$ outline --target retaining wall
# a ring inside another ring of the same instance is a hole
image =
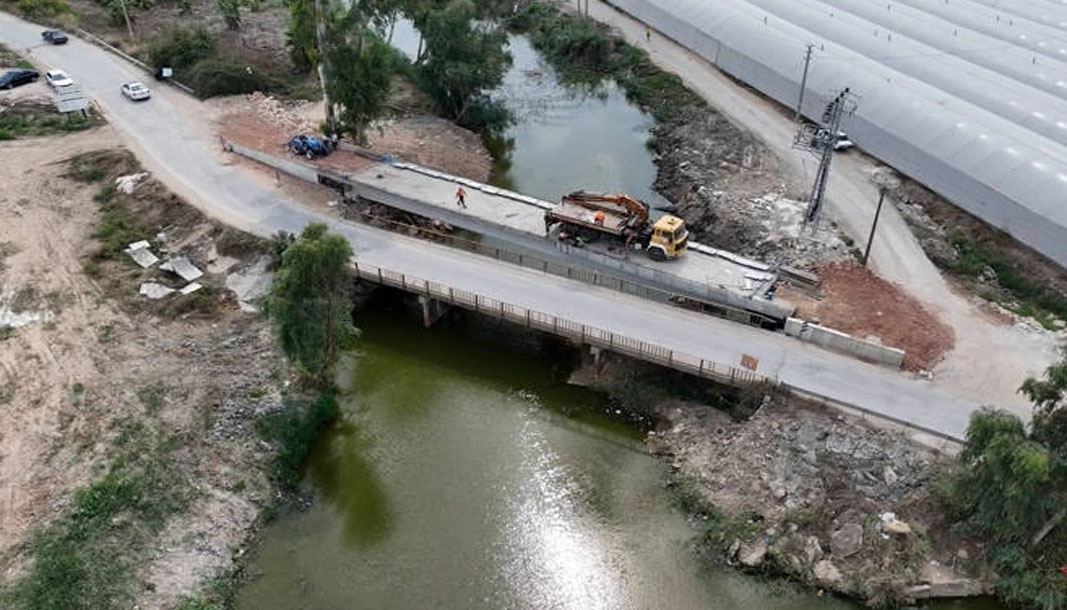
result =
[[[855,338],[845,333],[796,318],[791,317],[786,320],[785,329],[786,334],[807,342],[813,343],[831,350],[878,364],[894,368],[900,368],[905,354],[904,350],[883,345],[879,343]]]

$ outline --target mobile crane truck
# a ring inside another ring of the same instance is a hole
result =
[[[578,191],[562,196],[560,203],[545,212],[545,224],[546,234],[550,233],[554,227],[558,227],[559,239],[572,241],[578,244],[595,241],[602,237],[606,237],[628,248],[636,246],[645,249],[651,259],[658,261],[676,259],[685,252],[688,241],[688,232],[683,220],[673,215],[663,215],[654,222],[650,222],[649,207],[642,202],[623,194],[607,194]]]

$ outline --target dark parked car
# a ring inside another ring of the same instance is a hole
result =
[[[47,41],[56,45],[68,43],[68,37],[64,32],[57,30],[46,30],[42,33],[42,37]]]
[[[33,70],[23,69],[14,69],[6,72],[0,75],[0,89],[8,89],[34,82],[40,77],[39,73]]]

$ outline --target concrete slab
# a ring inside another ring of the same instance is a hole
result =
[[[154,300],[162,298],[176,291],[175,290],[164,285],[152,282],[145,282],[140,285],[139,294]]]
[[[199,290],[204,287],[199,283],[195,282],[191,282],[180,290],[180,294],[185,295],[190,294]]]
[[[149,268],[158,262],[159,258],[152,253],[148,247],[143,247],[125,251],[137,264],[143,268]],[[139,243],[143,243],[147,244],[147,242],[137,242]]]
[[[186,257],[174,257],[159,268],[174,272],[188,282],[195,280],[204,275],[203,272],[192,264]]]

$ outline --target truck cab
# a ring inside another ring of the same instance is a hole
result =
[[[669,260],[678,258],[685,252],[688,242],[688,231],[682,219],[672,215],[664,215],[653,223],[647,249],[649,257],[655,260]]]

